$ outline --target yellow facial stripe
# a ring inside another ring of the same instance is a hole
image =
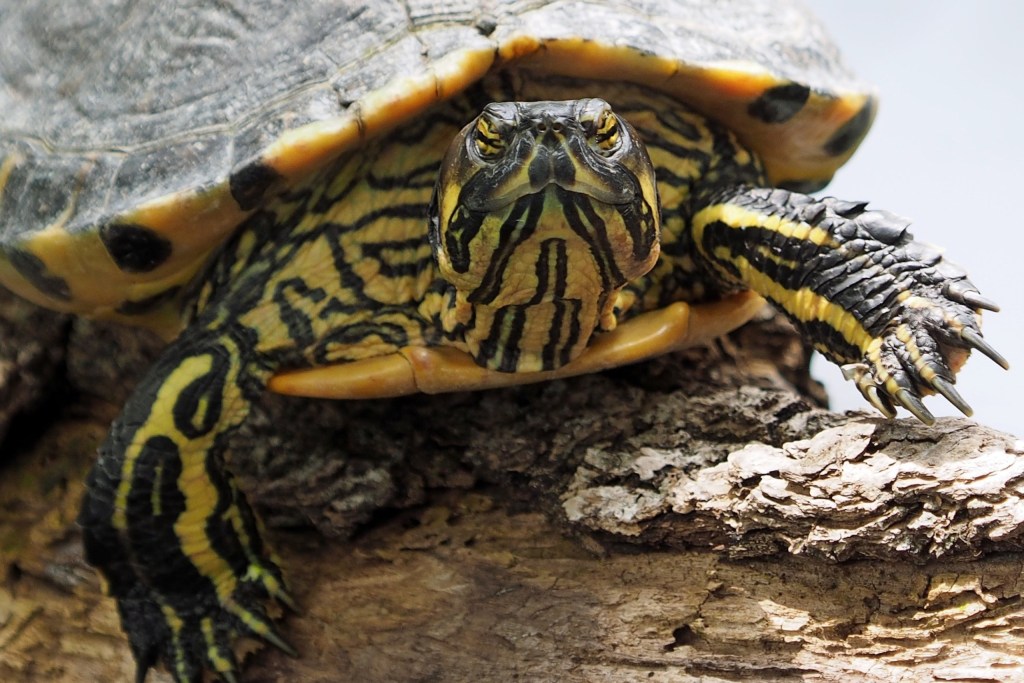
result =
[[[474,140],[480,153],[485,156],[492,156],[498,154],[504,148],[505,144],[499,131],[492,123],[487,116],[480,116],[477,120],[475,131]]]

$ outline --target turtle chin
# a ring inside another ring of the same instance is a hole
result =
[[[472,306],[472,325],[465,330],[464,341],[467,351],[478,365],[499,372],[538,372],[558,369],[581,355],[586,349],[594,333],[599,330],[615,328],[615,319],[609,303],[615,297],[603,296],[596,300],[562,299],[537,303],[498,306],[480,305]]]

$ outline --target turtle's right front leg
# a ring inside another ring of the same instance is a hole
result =
[[[236,664],[231,645],[238,636],[256,635],[290,652],[264,612],[269,597],[290,604],[280,572],[262,543],[258,521],[222,463],[228,433],[243,421],[254,398],[262,391],[271,368],[261,367],[244,328],[212,329],[197,327],[187,331],[169,347],[139,385],[114,424],[92,472],[80,517],[88,561],[102,572],[118,608],[138,666],[138,681],[161,658],[178,681],[200,681],[204,670],[211,670],[226,680],[234,680]]]

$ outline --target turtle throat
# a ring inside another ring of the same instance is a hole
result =
[[[630,205],[605,204],[586,194],[574,193],[552,184],[539,192],[519,198],[503,209],[478,215],[476,257],[467,259],[467,271],[449,278],[449,305],[442,316],[443,327],[481,366],[503,372],[528,372],[558,369],[583,353],[595,332],[614,329],[616,294],[626,283],[648,272],[659,256],[655,229],[640,231],[630,224],[636,213]]]

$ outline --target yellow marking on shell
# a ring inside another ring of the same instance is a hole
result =
[[[721,122],[762,157],[770,180],[824,184],[853,153],[861,140],[855,140],[839,155],[829,154],[827,144],[832,137],[874,100],[874,92],[835,92],[825,94],[812,90],[805,104],[793,117],[782,123],[765,123],[748,114],[749,103],[769,89],[784,83],[759,64],[743,60],[684,64],[672,59],[624,46],[603,44],[576,37],[542,39],[534,36],[514,35],[498,45],[499,65],[518,64],[545,72],[591,80],[625,81],[646,85],[666,93]],[[875,113],[873,107],[864,128],[865,133]]]
[[[484,76],[493,64],[495,52],[491,49],[467,49],[447,55],[433,62],[425,72],[396,79],[385,86],[366,95],[353,104],[344,115],[324,121],[311,123],[284,133],[265,151],[264,158],[269,165],[286,177],[299,177],[312,168],[319,168],[340,154],[355,147],[367,138],[379,135],[399,126],[442,99],[458,93]]]

